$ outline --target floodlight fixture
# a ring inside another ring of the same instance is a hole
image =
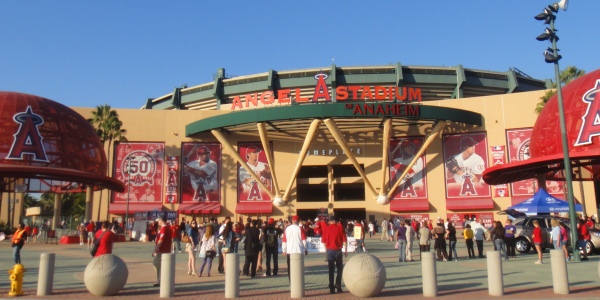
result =
[[[552,49],[544,51],[545,62],[550,63],[554,63],[559,61],[562,57],[561,55],[556,54],[552,51],[548,51]]]

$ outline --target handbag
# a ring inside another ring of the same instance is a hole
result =
[[[396,242],[396,244],[394,246],[395,249],[399,249],[399,242]]]
[[[103,232],[98,239],[95,240],[92,247],[90,251],[91,256],[94,257],[96,255],[99,245],[100,241],[104,235],[105,235],[108,230],[107,230]]]
[[[191,242],[191,238],[187,235],[186,235],[181,238],[181,242],[188,243],[189,243]]]
[[[216,251],[214,250],[207,250],[205,254],[206,254],[206,257],[211,258],[211,259],[215,257],[216,255]]]

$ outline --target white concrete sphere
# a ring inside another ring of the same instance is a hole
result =
[[[378,195],[377,199],[377,203],[378,203],[382,205],[386,205],[390,203],[390,201],[388,197],[386,196],[388,195]]]
[[[84,273],[84,279],[85,285],[89,292],[97,296],[110,296],[118,293],[126,284],[128,276],[128,270],[127,266],[123,260],[117,256],[112,254],[105,254],[94,258],[87,266]]]
[[[285,201],[280,197],[275,197],[273,200],[273,204],[277,207],[281,207],[285,205]]]
[[[353,295],[362,298],[374,297],[380,293],[385,286],[386,280],[386,272],[383,263],[375,256],[368,254],[357,254],[346,263],[343,270],[343,280],[346,287]]]

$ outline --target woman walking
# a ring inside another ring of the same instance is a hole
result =
[[[202,277],[204,268],[208,263],[207,277],[211,277],[210,273],[212,265],[212,262],[216,254],[215,239],[212,226],[207,226],[205,234],[202,237],[201,249],[200,252],[204,252],[205,256],[204,257],[200,268],[198,272],[198,277]]]
[[[508,261],[508,253],[506,249],[505,236],[505,229],[500,221],[496,221],[492,233],[492,239],[497,250],[498,251],[500,251],[501,255],[503,252],[505,259],[505,261]]]
[[[231,252],[233,243],[234,241],[233,222],[230,221],[226,223],[226,224],[222,234],[223,240],[223,245],[221,249],[221,253],[223,257],[223,270],[226,270],[226,254],[230,252]]]
[[[540,227],[538,219],[533,221],[534,228],[532,236],[533,241],[538,255],[538,260],[534,263],[537,264],[543,264],[543,259],[541,246],[542,240],[542,231]]]
[[[457,240],[456,235],[456,230],[452,222],[448,222],[448,226],[446,231],[447,233],[449,243],[448,245],[449,249],[448,254],[448,260],[452,261],[454,256],[454,261],[458,261],[458,257],[456,249],[456,244]]]
[[[198,239],[198,230],[196,221],[194,220],[191,225],[187,232],[190,241],[186,245],[186,252],[188,252],[188,275],[197,275],[195,267],[196,259],[195,255],[198,245],[199,240]]]

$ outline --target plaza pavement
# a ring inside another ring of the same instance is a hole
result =
[[[575,299],[600,299],[599,255],[590,256],[590,260],[583,262],[569,262],[567,266],[571,294],[559,295],[553,293],[551,268],[549,254],[544,253],[545,265],[534,265],[537,256],[533,253],[524,255],[518,254],[517,258],[503,263],[504,283],[504,297],[489,297],[486,270],[486,259],[465,259],[466,249],[463,240],[458,240],[459,262],[437,262],[438,298],[447,299],[480,299],[485,298],[530,299],[564,298]],[[86,245],[59,245],[39,243],[27,243],[22,250],[22,261],[27,270],[24,281],[24,295],[20,299],[100,299],[86,291],[82,274],[91,259]],[[380,241],[378,237],[366,240],[368,253],[378,257],[385,264],[387,276],[386,286],[377,298],[384,299],[423,299],[421,281],[421,265],[417,254],[415,262],[398,263],[398,251],[393,248],[394,242]],[[109,299],[159,299],[159,288],[152,286],[156,277],[151,255],[153,244],[138,242],[115,243],[114,252],[127,263],[129,273],[128,282],[122,291]],[[176,254],[175,299],[224,299],[224,275],[217,273],[217,259],[213,264],[212,277],[199,277],[187,275],[187,253]],[[289,299],[290,295],[285,258],[280,255],[279,260],[280,271],[278,277],[264,277],[258,274],[256,278],[240,277],[240,299]],[[344,286],[344,293],[331,295],[328,288],[328,276],[325,255],[320,253],[311,253],[305,260],[305,294],[307,299],[356,299]],[[56,253],[53,294],[45,297],[36,296],[40,253]],[[0,298],[8,298],[9,283],[7,270],[13,267],[11,242],[4,240],[0,245]],[[493,250],[492,242],[485,242],[485,250]],[[240,255],[240,269],[245,258]],[[351,258],[353,254],[349,254],[345,261]]]

